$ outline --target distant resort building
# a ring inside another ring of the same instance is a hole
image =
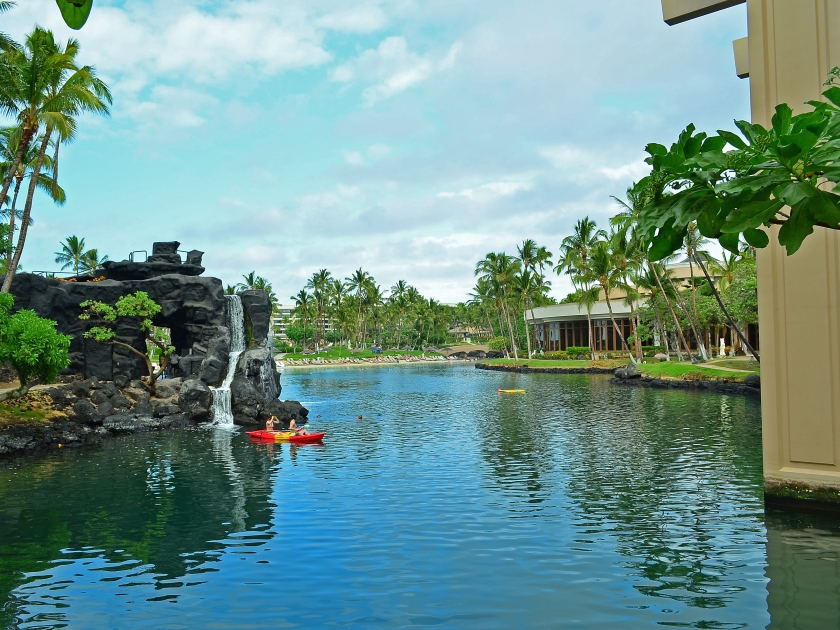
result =
[[[543,352],[564,351],[572,346],[586,347],[590,344],[587,329],[587,310],[574,302],[535,308],[532,313],[530,309],[523,314],[528,327],[536,323],[536,335]],[[601,299],[591,307],[592,337],[596,352],[613,352],[625,350],[612,322],[606,300],[602,290]],[[624,292],[612,291],[610,298],[614,318],[625,339],[632,335],[631,308],[625,302]],[[680,289],[690,286],[692,271],[687,258],[665,266],[671,273],[671,279]],[[729,327],[719,327],[698,331],[707,348],[718,347],[721,338],[725,339],[725,345],[730,346],[732,341]],[[757,326],[751,324],[744,332],[749,342],[755,349],[759,351],[759,338]],[[654,339],[642,340],[643,345],[665,345],[658,330]],[[685,340],[693,351],[697,349],[693,335],[689,332]],[[634,310],[645,304],[647,298],[643,297],[632,305]],[[702,271],[695,264],[694,277],[703,276]],[[676,339],[670,339],[668,345],[673,351]],[[715,283],[719,282],[720,276],[711,276]]]
[[[488,329],[469,326],[455,326],[447,331],[450,336],[454,337],[459,341],[463,341],[469,343],[473,339],[491,338],[491,331]]]

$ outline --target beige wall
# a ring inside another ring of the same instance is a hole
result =
[[[762,335],[762,399],[764,466],[768,492],[791,495],[797,482],[803,483],[798,493],[807,497],[807,486],[840,485],[840,314],[838,310],[838,290],[840,279],[840,233],[818,228],[794,256],[788,257],[773,236],[769,247],[758,254],[760,328]],[[768,126],[776,104],[787,101],[796,111],[806,111],[805,101],[819,99],[829,68],[840,65],[840,0],[748,0],[749,46],[749,67],[753,121]]]

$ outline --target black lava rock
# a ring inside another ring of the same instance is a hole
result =
[[[103,418],[109,417],[115,413],[115,410],[112,404],[107,399],[100,404],[97,408],[99,415]]]
[[[71,391],[72,395],[80,398],[84,398],[88,396],[90,392],[90,388],[85,382],[76,380],[72,383],[71,387]]]
[[[761,385],[761,381],[760,376],[754,374],[749,374],[744,380],[744,384],[750,387],[760,389]]]
[[[210,409],[212,405],[212,393],[208,386],[200,380],[195,379],[185,382],[179,393],[178,400],[178,406],[183,413],[189,418],[196,421],[209,420]]]
[[[73,404],[73,412],[77,419],[84,424],[91,426],[102,424],[102,419],[97,410],[91,402],[86,399],[81,398]]]

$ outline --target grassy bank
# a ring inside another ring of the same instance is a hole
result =
[[[758,364],[736,359],[719,359],[699,365],[686,362],[671,361],[667,362],[643,363],[637,366],[643,375],[651,378],[685,380],[719,380],[733,382],[741,382],[750,374],[760,374],[760,368]],[[629,359],[603,361],[522,359],[518,362],[512,359],[488,359],[481,362],[485,364],[509,366],[527,366],[531,368],[606,368],[615,369],[629,364]]]
[[[57,412],[53,411],[52,400],[47,394],[37,391],[30,391],[27,395],[21,398],[8,401],[0,404],[0,430],[18,425],[36,424],[44,422],[55,416]]]

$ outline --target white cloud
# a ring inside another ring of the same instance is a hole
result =
[[[342,151],[343,156],[346,163],[352,165],[362,165],[365,163],[364,159],[360,153],[355,151]]]
[[[336,82],[347,83],[355,80],[373,84],[363,90],[362,95],[367,106],[371,106],[377,102],[391,97],[411,87],[428,79],[434,72],[451,68],[461,44],[454,44],[442,61],[435,62],[431,56],[421,56],[410,51],[406,39],[401,36],[393,36],[382,41],[376,49],[366,50],[357,57],[335,68],[331,74],[331,79]]]
[[[489,201],[501,197],[506,197],[514,195],[519,192],[531,190],[532,184],[525,182],[514,182],[502,181],[489,183],[475,188],[470,188],[455,192],[440,192],[437,196],[444,199],[461,198],[465,198],[474,201]]]
[[[629,184],[640,179],[649,173],[650,168],[641,157],[630,162],[613,166],[608,164],[616,162],[606,150],[600,152],[590,151],[574,145],[560,145],[541,148],[538,153],[565,176],[574,181],[581,182],[586,182],[604,178],[613,181],[625,181]]]

